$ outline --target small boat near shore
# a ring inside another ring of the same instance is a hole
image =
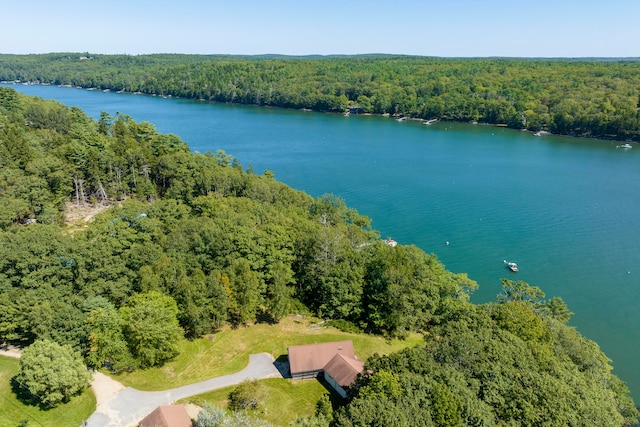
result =
[[[515,262],[511,262],[504,260],[504,264],[513,272],[518,272],[518,267],[516,263]]]
[[[629,149],[633,148],[632,147],[632,145],[628,143],[624,143],[626,144],[618,145],[617,144],[616,148]]]

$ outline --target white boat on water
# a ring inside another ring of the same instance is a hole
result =
[[[631,149],[632,147],[632,145],[628,143],[624,143],[626,144],[619,145],[615,148]]]
[[[515,262],[511,262],[504,260],[504,264],[513,272],[518,272],[518,267],[516,263]]]

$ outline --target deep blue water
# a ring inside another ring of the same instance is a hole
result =
[[[486,126],[444,123],[427,126],[411,121],[398,122],[392,118],[364,116],[358,117],[170,99],[45,86],[14,86],[18,91],[80,107],[96,119],[101,111],[126,113],[138,121],[153,122],[159,131],[179,135],[196,152],[223,150],[237,158],[245,168],[251,164],[257,173],[270,169],[279,180],[315,196],[331,192],[345,199],[348,205],[373,219],[373,225],[384,236],[435,253],[451,272],[465,272],[481,285],[472,298],[477,302],[492,301],[500,290],[500,277],[523,279],[551,296],[561,296],[575,314],[571,322],[587,337],[597,341],[613,362],[615,372],[629,385],[636,401],[640,401],[640,370],[635,367],[640,338],[640,145],[628,150],[618,149],[615,142],[550,136],[537,137],[525,132]],[[515,275],[505,269],[503,259],[517,261],[521,271]]]

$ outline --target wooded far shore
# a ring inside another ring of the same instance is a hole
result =
[[[556,134],[621,140],[640,141],[640,59],[541,59],[505,58],[447,58],[380,55],[291,57],[274,55],[248,56],[160,54],[135,56],[80,53],[54,53],[31,55],[0,55],[0,81],[32,82],[212,101],[357,114],[383,114],[428,120],[434,119],[506,125],[510,128],[552,132]]]

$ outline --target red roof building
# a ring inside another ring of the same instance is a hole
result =
[[[356,377],[363,369],[364,363],[355,356],[352,340],[297,346],[288,347],[288,355],[291,375],[293,379],[317,378],[322,372],[326,380],[341,396],[346,397],[346,389],[354,382]]]
[[[187,413],[185,407],[181,405],[168,405],[166,406],[161,406],[157,408],[143,419],[139,424],[140,427],[192,427],[191,419]]]
[[[346,397],[346,389],[354,383],[357,376],[364,369],[364,362],[358,359],[354,359],[341,354],[336,354],[327,365],[323,368],[325,380],[343,397]]]

